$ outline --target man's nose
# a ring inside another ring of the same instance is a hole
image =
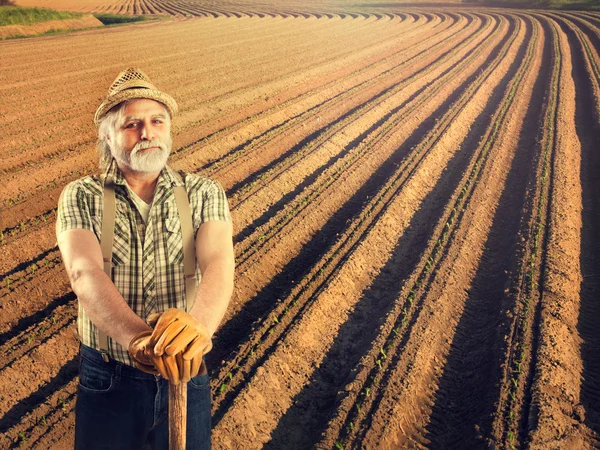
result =
[[[154,133],[152,127],[148,124],[144,124],[141,131],[141,138],[147,140],[152,140],[154,136]]]

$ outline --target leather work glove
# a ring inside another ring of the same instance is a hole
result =
[[[153,314],[147,319],[151,325],[155,323],[155,327],[149,342],[153,349],[151,358],[156,368],[164,378],[168,379],[170,383],[177,384],[181,381],[186,382],[197,375],[202,365],[202,357],[212,349],[212,342],[207,329],[195,318],[182,310],[172,308],[161,314]]]
[[[149,330],[139,333],[133,337],[128,346],[128,351],[135,363],[136,367],[144,372],[155,375],[159,373],[156,369],[151,356],[151,351],[152,347],[150,344],[150,339],[153,332]]]

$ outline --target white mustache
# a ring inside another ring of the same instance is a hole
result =
[[[153,147],[157,147],[161,149],[162,151],[166,151],[167,149],[166,145],[161,141],[157,139],[150,141],[142,141],[137,143],[134,147],[132,151],[132,154],[136,154],[138,151]]]

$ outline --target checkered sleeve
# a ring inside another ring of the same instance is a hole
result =
[[[231,222],[231,217],[225,192],[222,186],[215,180],[205,179],[200,183],[196,198],[199,200],[197,207],[194,210],[194,229],[196,230],[204,223],[208,221],[217,220]]]
[[[86,194],[80,182],[76,181],[67,185],[63,190],[59,199],[58,205],[56,231],[57,235],[64,231],[72,229],[85,229],[93,231],[89,207]]]

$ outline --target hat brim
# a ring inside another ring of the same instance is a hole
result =
[[[172,118],[177,112],[178,108],[176,101],[170,96],[160,91],[144,88],[139,89],[127,89],[107,98],[98,108],[95,114],[94,119],[95,124],[98,125],[102,118],[114,107],[127,100],[140,99],[150,99],[162,103],[166,108]]]

